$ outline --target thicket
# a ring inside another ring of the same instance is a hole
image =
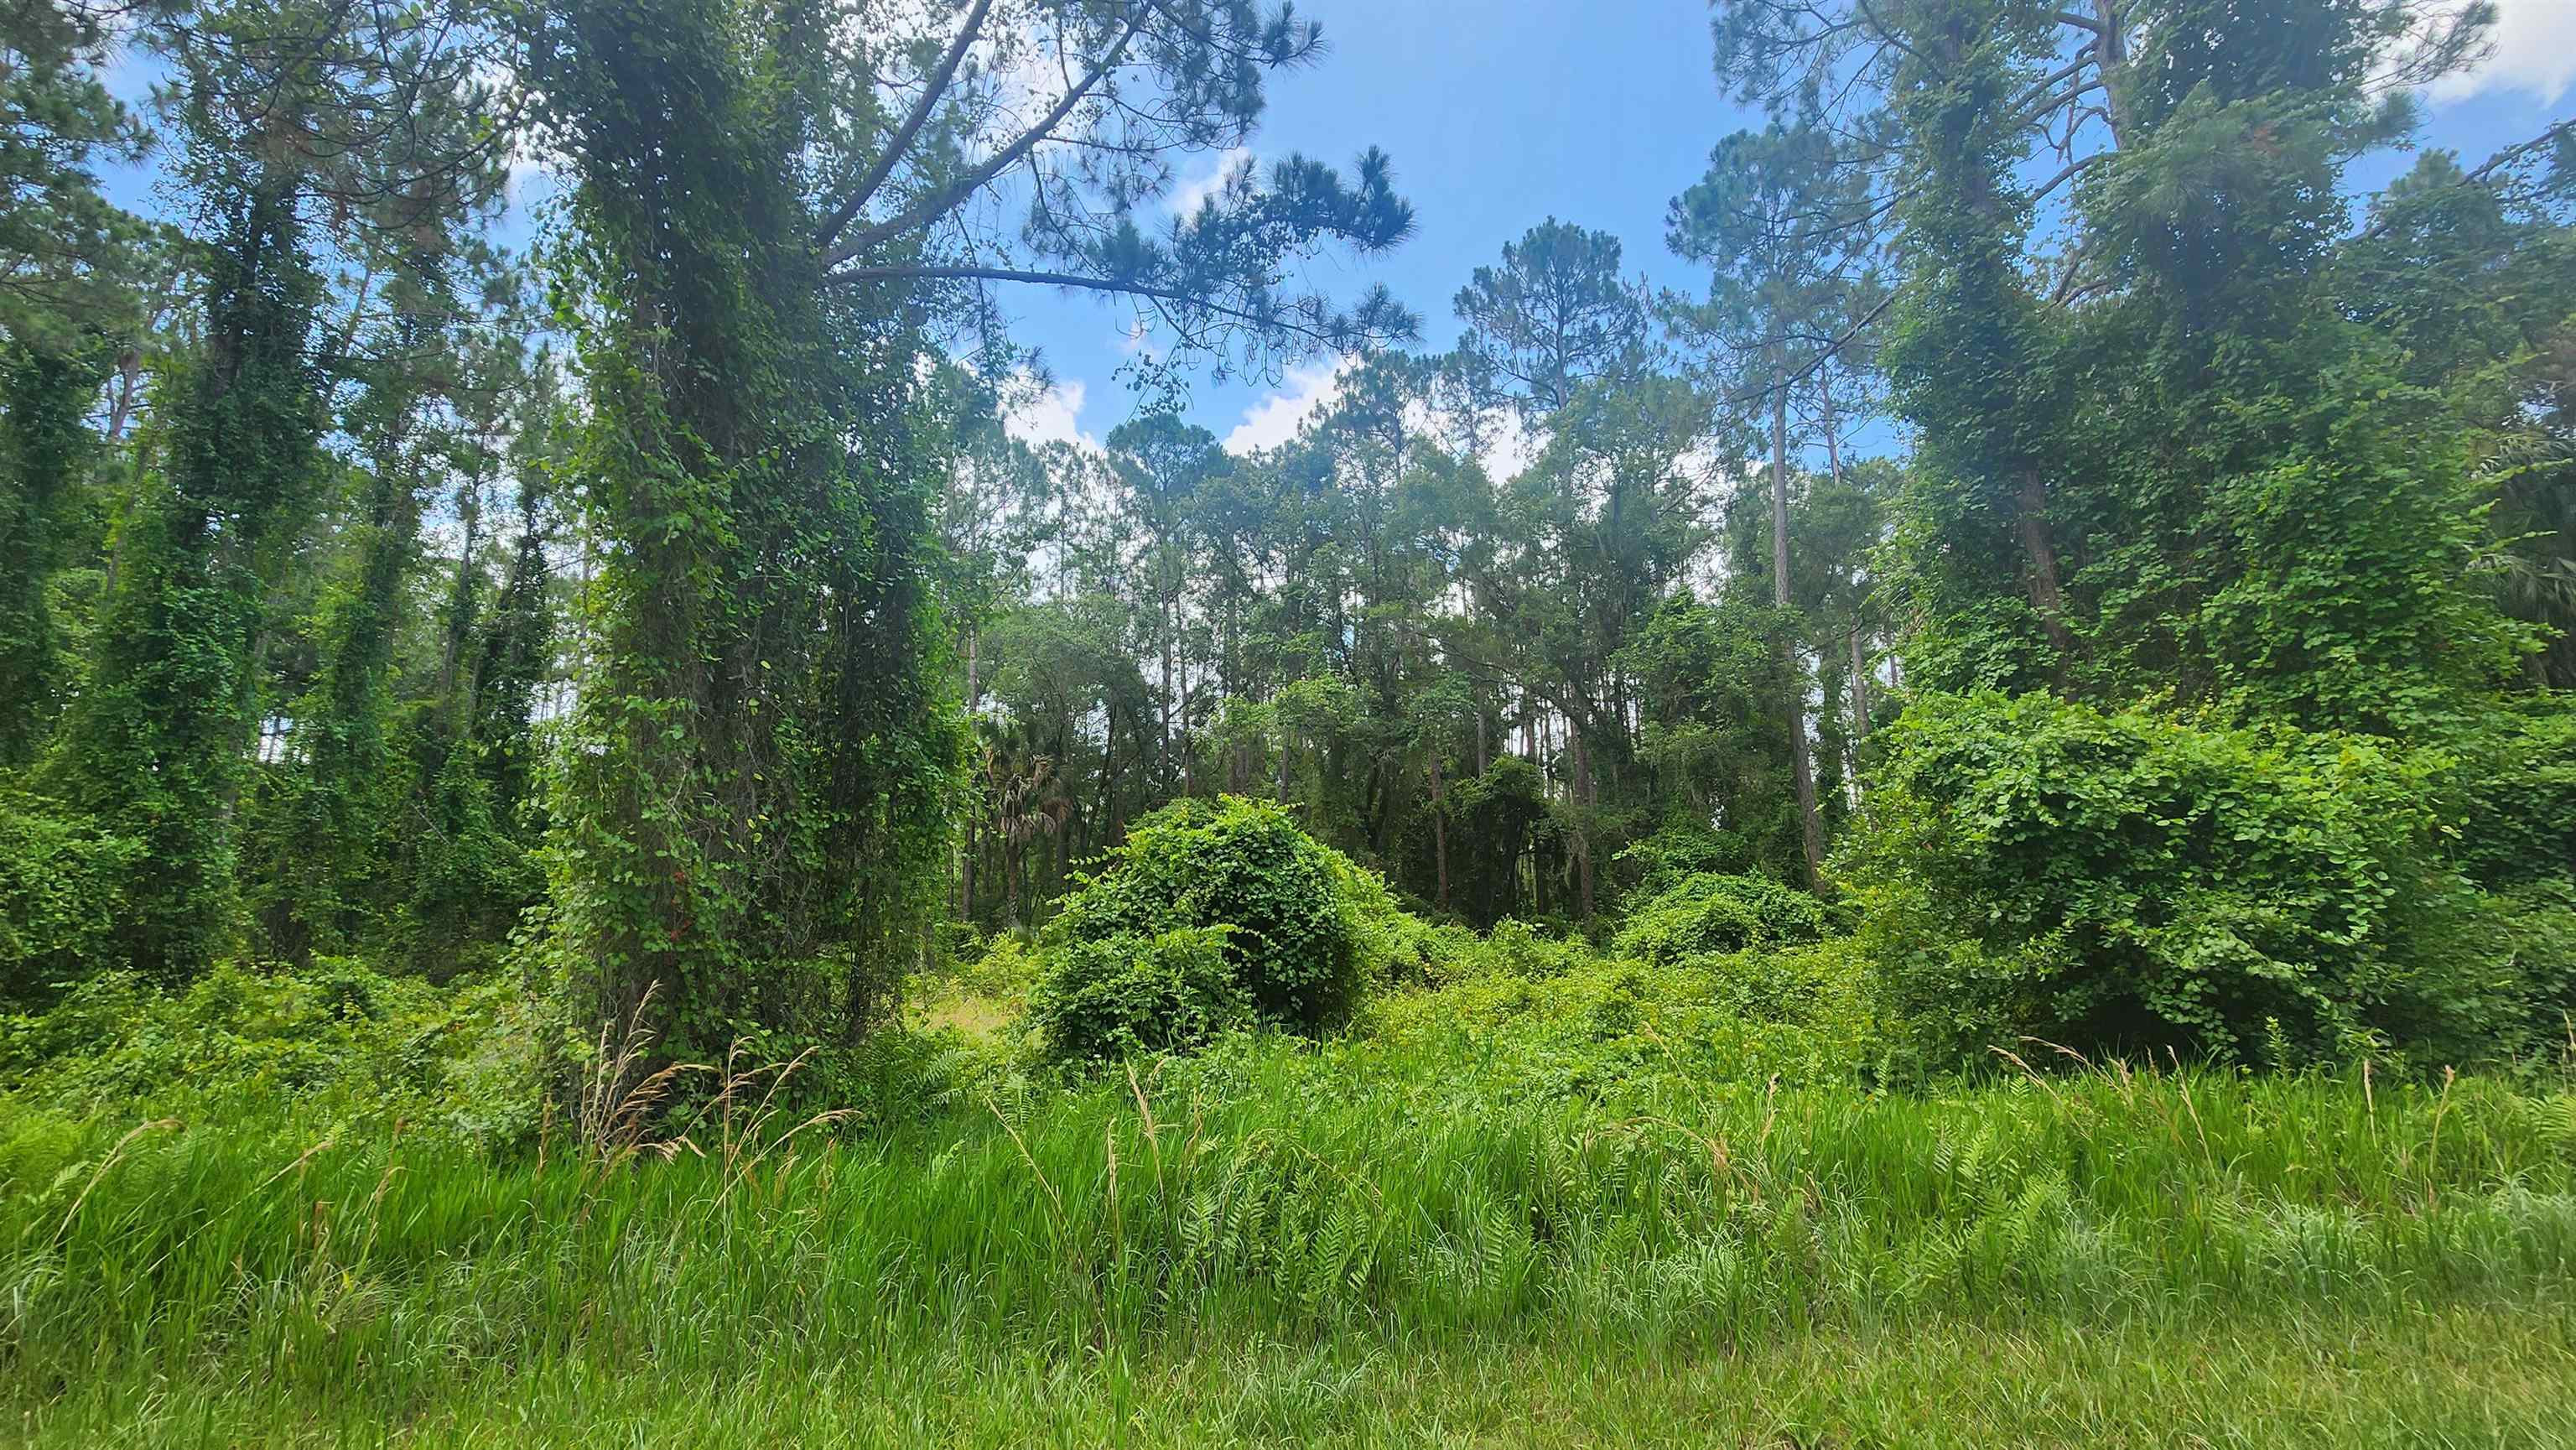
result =
[[[2479,890],[2454,855],[2465,821],[2447,809],[2462,762],[2441,752],[2408,751],[2383,738],[2189,722],[2144,709],[2109,713],[2047,697],[1922,696],[1890,732],[1888,764],[1872,794],[1873,825],[1844,861],[1895,1012],[1943,1059],[2025,1031],[2091,1050],[2203,1052],[2281,1066],[2411,1051],[2429,1062],[2511,1055],[2562,1036],[2571,964],[2542,943],[2565,938],[2546,896],[2501,899]],[[2529,931],[2519,950],[2498,939]]]
[[[1046,964],[1034,997],[1034,1014],[1058,1052],[1074,1058],[1112,1059],[1133,1050],[1196,1046],[1230,1027],[1260,1025],[1313,1035],[1346,1021],[1374,967],[1364,911],[1386,907],[1358,889],[1359,868],[1303,831],[1287,811],[1273,803],[1226,796],[1214,802],[1180,801],[1138,822],[1095,871],[1081,877],[1045,931]]]
[[[1827,933],[1828,914],[1816,897],[1767,876],[1693,873],[1633,907],[1610,943],[1615,951],[1662,966],[1694,954],[1791,947],[1817,941]]]

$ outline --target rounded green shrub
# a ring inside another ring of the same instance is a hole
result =
[[[1047,965],[1037,989],[1038,1012],[1058,1053],[1080,1057],[1108,1056],[1128,1046],[1182,1048],[1232,1020],[1316,1034],[1347,1020],[1374,957],[1406,945],[1385,890],[1365,891],[1366,873],[1307,835],[1285,809],[1268,802],[1225,797],[1177,802],[1138,821],[1098,871],[1082,876],[1045,932]]]
[[[2080,1049],[2194,1054],[2281,1066],[2410,1049],[2426,1062],[2463,1061],[2494,1045],[2501,996],[2471,923],[2479,896],[2446,857],[2436,790],[2445,759],[2362,735],[2219,725],[2135,709],[2110,713],[2046,696],[1921,696],[1885,737],[1889,753],[1870,794],[1870,817],[1837,864],[1863,911],[1862,932],[1895,1016],[1934,1062],[1969,1059],[2024,1032]]]
[[[1688,956],[1808,944],[1823,939],[1827,925],[1824,909],[1814,896],[1759,874],[1690,873],[1634,910],[1613,939],[1615,953],[1666,965]]]
[[[1251,1006],[1225,950],[1230,927],[1180,927],[1149,937],[1127,934],[1061,943],[1031,999],[1031,1017],[1060,1057],[1109,1062],[1132,1054],[1189,1050],[1252,1020]]]

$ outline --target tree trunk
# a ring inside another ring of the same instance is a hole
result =
[[[2036,469],[2023,472],[2017,499],[2017,523],[2028,564],[2028,585],[2031,601],[2054,648],[2058,651],[2060,671],[2072,654],[2074,641],[2066,621],[2056,553],[2047,517],[2047,495],[2044,481]]]
[[[1437,886],[1437,907],[1444,914],[1450,910],[1450,878],[1445,833],[1445,784],[1439,758],[1435,752],[1427,771],[1432,806]]]
[[[1158,719],[1157,768],[1161,784],[1167,789],[1172,776],[1172,708],[1174,693],[1173,655],[1169,603],[1167,599],[1158,604],[1158,632],[1161,636],[1161,687],[1157,703]]]
[[[1096,838],[1089,843],[1096,850],[1105,850],[1114,843],[1115,827],[1115,706],[1105,706],[1106,718],[1101,786]]]
[[[1592,809],[1597,799],[1584,731],[1579,723],[1569,720],[1569,740],[1574,773],[1569,795],[1580,811],[1578,826],[1571,843],[1581,917],[1588,922],[1595,912],[1595,885],[1590,828]]]
[[[1195,796],[1195,752],[1189,739],[1190,725],[1190,680],[1186,662],[1180,662],[1179,669],[1180,708],[1180,741],[1182,776],[1182,792],[1184,796]]]
[[[1854,623],[1849,632],[1852,678],[1851,690],[1855,741],[1866,740],[1870,730],[1870,708],[1869,677],[1861,627]]]
[[[456,699],[456,676],[462,653],[474,630],[475,579],[474,556],[478,544],[481,507],[475,492],[480,478],[471,478],[458,490],[458,510],[463,528],[462,545],[451,597],[448,623],[443,642],[437,694],[444,707],[459,721],[471,718],[472,702]]]
[[[1783,620],[1780,652],[1790,683],[1788,726],[1797,798],[1801,817],[1801,839],[1809,890],[1821,890],[1822,834],[1811,756],[1806,732],[1804,682],[1795,645]],[[1774,599],[1784,615],[1790,606],[1786,426],[1787,387],[1785,383],[1774,392],[1772,498]]]

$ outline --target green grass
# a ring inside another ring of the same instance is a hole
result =
[[[2565,1315],[2494,1307],[2362,1320],[2331,1314],[2112,1327],[1954,1321],[1850,1333],[1817,1332],[1724,1353],[1675,1354],[1487,1340],[1423,1343],[1369,1336],[1299,1344],[1254,1340],[1091,1352],[999,1348],[980,1341],[887,1354],[781,1354],[738,1375],[708,1377],[590,1348],[521,1365],[470,1365],[401,1394],[279,1395],[255,1372],[155,1388],[115,1379],[79,1384],[42,1411],[10,1412],[30,1445],[403,1443],[464,1447],[651,1445],[1270,1445],[1931,1446],[2560,1446],[2576,1439],[2576,1350]]]
[[[2196,1072],[2004,1080],[1917,1096],[1639,1071],[1579,1093],[1504,1053],[1478,1069],[1416,1027],[1316,1050],[1260,1042],[1080,1091],[995,1079],[921,1125],[849,1138],[709,1128],[673,1161],[583,1162],[562,1143],[497,1159],[454,1139],[359,1132],[322,1144],[244,1122],[153,1126],[0,1100],[0,1420],[30,1443],[945,1443],[2560,1444],[2576,1436],[2576,1096],[2472,1079],[2445,1086]]]

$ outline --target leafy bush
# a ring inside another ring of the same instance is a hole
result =
[[[2491,711],[2474,729],[2445,744],[2457,760],[2446,804],[2458,814],[2460,835],[2452,854],[2476,881],[2493,888],[2535,880],[2576,881],[2576,710],[2558,696],[2527,703],[2521,711]]]
[[[50,1000],[62,986],[111,962],[121,879],[142,853],[139,841],[105,832],[87,819],[66,814],[49,803],[0,796],[0,1000],[33,1006]]]
[[[957,969],[958,982],[977,994],[1001,1003],[1025,1001],[1041,974],[1041,963],[1026,939],[1017,933],[996,934],[981,953]]]
[[[2489,995],[2496,1004],[2487,1015],[2493,1031],[2491,1058],[2576,1073],[2576,884],[2547,880],[2522,883],[2478,898],[2478,909],[2466,928],[2482,949],[2477,958],[2488,977]]]
[[[1305,834],[1285,810],[1269,802],[1227,797],[1176,802],[1138,821],[1098,873],[1082,875],[1046,931],[1047,968],[1038,990],[1041,1017],[1064,1028],[1050,1037],[1059,1053],[1080,1057],[1104,1056],[1125,1044],[1181,1046],[1204,1038],[1204,1029],[1235,1018],[1312,1034],[1330,1029],[1348,1018],[1368,970],[1405,945],[1397,911],[1381,883]],[[1174,1023],[1153,1020],[1162,1011],[1182,1014]]]
[[[1032,998],[1031,1015],[1060,1057],[1110,1062],[1131,1054],[1190,1050],[1252,1020],[1250,1001],[1225,950],[1230,927],[1179,927],[1148,938],[1129,934],[1063,943]]]
[[[1597,951],[1589,942],[1560,927],[1553,931],[1509,916],[1497,922],[1484,938],[1472,942],[1447,974],[1452,980],[1482,972],[1495,972],[1535,979],[1557,976],[1589,966],[1598,960]]]
[[[1729,875],[1697,873],[1685,876],[1632,912],[1613,940],[1614,952],[1665,965],[1687,956],[1812,943],[1826,933],[1825,911],[1814,896],[1758,874]]]
[[[129,972],[106,973],[85,980],[45,1012],[0,1017],[0,1091],[80,1110],[145,1111],[262,1122],[282,1132],[307,1132],[355,1122],[433,1131],[485,1144],[513,1142],[537,1130],[540,1109],[536,1005],[507,982],[486,979],[436,986],[418,977],[381,975],[346,959],[320,958],[307,970],[258,971],[234,963],[218,966],[178,993],[165,991]]]
[[[1580,944],[1529,937],[1480,954],[1462,975],[1435,990],[1386,994],[1369,1004],[1362,1048],[1377,1072],[1430,1078],[1425,1089],[1494,1101],[1538,1096],[1610,1100],[1641,1110],[1734,1088],[1759,1091],[1774,1077],[1788,1085],[1856,1082],[1876,1067],[1881,1050],[1860,958],[1846,939],[1774,952],[1693,956],[1663,968],[1601,955]]]
[[[2201,725],[2136,709],[2110,714],[2045,696],[1924,696],[1892,730],[1869,818],[1838,866],[1865,909],[1864,929],[1894,1008],[1933,1059],[1953,1059],[2025,1032],[2084,1049],[2173,1049],[2255,1061],[2332,1059],[2407,1045],[2437,1056],[2475,1051],[2501,1007],[2463,930],[2478,896],[2440,856],[2440,822],[2428,799],[2443,762],[2369,737]]]
[[[1338,852],[1325,848],[1336,894],[1348,905],[1364,982],[1385,984],[1426,983],[1444,979],[1455,962],[1475,949],[1475,933],[1454,923],[1433,923],[1405,909],[1388,883],[1375,872],[1355,864]]]
[[[1821,1027],[1830,1025],[1851,1052],[1851,1066],[1874,1060],[1879,1051],[1869,1020],[1867,959],[1851,937],[1835,937],[1805,946],[1690,958],[1685,965],[1705,975],[1707,1000],[1717,1011],[1751,1021],[1792,1023]]]
[[[1691,875],[1705,873],[1729,874],[1742,864],[1743,855],[1736,845],[1709,828],[1696,824],[1668,825],[1622,848],[1615,857],[1618,866],[1635,877],[1634,889],[1642,897],[1663,893]]]

